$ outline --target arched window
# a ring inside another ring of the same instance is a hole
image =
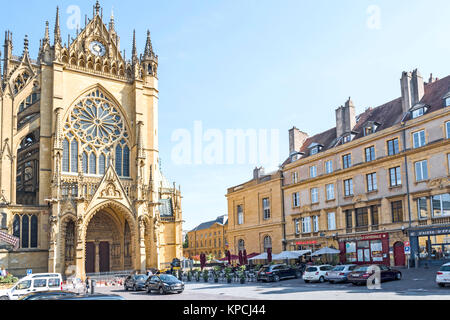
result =
[[[89,173],[92,174],[96,174],[96,155],[93,153],[91,153],[89,159]]]
[[[13,236],[20,238],[20,217],[19,215],[15,215],[14,217],[13,224]]]
[[[272,241],[270,236],[266,236],[264,239],[264,244],[263,242],[264,247],[264,251],[267,252],[267,249],[272,248]]]
[[[29,217],[26,215],[22,217],[22,238],[21,236],[22,244],[22,248],[29,248]]]
[[[100,175],[104,175],[105,174],[106,160],[105,155],[102,153],[99,158],[99,173]]]
[[[87,174],[88,172],[88,157],[86,153],[87,152],[83,152],[82,159],[82,165],[83,173]]]
[[[71,143],[71,152],[70,156],[71,162],[71,172],[75,173],[78,172],[78,143],[74,138]]]
[[[116,159],[115,157],[116,166],[115,166],[117,174],[120,176],[122,176],[122,148],[119,144],[116,148]]]
[[[125,177],[129,177],[130,175],[130,151],[127,145],[124,147],[123,156],[123,176]]]
[[[37,248],[38,246],[38,219],[36,215],[33,215],[31,218],[31,236],[30,247],[33,248]]]
[[[69,168],[70,172],[78,172],[77,161],[79,153],[83,155],[83,172],[91,174],[96,174],[103,175],[106,170],[110,156],[115,155],[115,163],[113,163],[119,176],[129,176],[130,149],[129,136],[124,118],[118,107],[114,105],[114,102],[109,98],[99,89],[94,89],[81,98],[75,105],[69,115],[64,124],[64,135],[70,145],[70,150],[64,149],[64,157],[69,157]]]
[[[245,249],[245,241],[242,239],[241,238],[238,242],[238,251],[244,251]]]
[[[62,171],[65,172],[69,172],[69,141],[66,139],[64,139],[63,142],[63,148],[62,167]]]

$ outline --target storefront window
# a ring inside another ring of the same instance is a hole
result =
[[[347,242],[346,245],[346,258],[347,262],[355,262],[357,261],[356,250],[356,242]]]
[[[427,199],[426,197],[422,197],[422,198],[417,199],[418,213],[420,219],[426,219],[427,217]]]
[[[371,241],[371,250],[372,260],[375,262],[382,262],[383,260],[382,245],[382,241],[380,240],[373,240],[375,241]]]
[[[432,203],[433,217],[439,217],[446,216],[450,215],[450,195],[448,192],[447,194],[437,195],[432,197]]]

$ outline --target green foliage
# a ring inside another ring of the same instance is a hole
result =
[[[9,274],[5,277],[0,277],[0,284],[12,284],[16,283],[19,279],[10,274]]]

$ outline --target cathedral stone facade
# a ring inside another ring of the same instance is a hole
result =
[[[90,273],[165,268],[173,259],[182,257],[182,221],[180,189],[168,183],[160,171],[158,145],[158,56],[154,54],[149,31],[144,53],[138,56],[134,35],[131,60],[127,60],[121,52],[113,15],[107,27],[103,22],[102,11],[98,2],[93,9],[93,19],[86,19],[85,27],[64,44],[61,36],[59,14],[57,10],[54,32],[54,39],[50,39],[49,24],[46,25],[37,60],[31,60],[26,37],[22,56],[14,56],[12,34],[7,30],[5,37],[0,94],[0,143],[0,221],[3,231],[21,239],[17,250],[0,243],[0,264],[16,275],[24,275],[28,269],[38,272],[58,272],[83,278]]]

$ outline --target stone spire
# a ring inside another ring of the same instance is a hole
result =
[[[5,31],[5,38],[4,47],[3,62],[4,60],[3,69],[3,79],[4,81],[8,79],[8,77],[10,69],[10,60],[12,57],[13,46],[13,42],[12,33],[9,31]]]
[[[59,7],[57,6],[56,18],[54,34],[54,42],[55,46],[57,44],[61,45],[62,40],[61,36],[60,25],[59,11]]]
[[[134,29],[133,33],[133,37],[132,50],[132,61],[134,64],[137,59],[137,55],[136,40],[136,33]]]
[[[99,15],[101,6],[100,5],[98,0],[96,1],[96,5],[94,7],[95,11],[95,15]]]
[[[49,44],[50,42],[49,27],[49,23],[50,22],[46,21],[46,25],[45,32],[44,40],[43,44]]]
[[[24,41],[24,45],[23,56],[27,55],[29,51],[29,44],[28,35],[25,35]]]
[[[149,59],[154,56],[153,47],[152,49],[152,44],[151,39],[150,32],[148,29],[147,33],[147,37],[145,49],[144,56],[144,60]]]
[[[109,25],[109,31],[110,33],[115,31],[115,25],[114,12],[112,7],[111,14]]]

